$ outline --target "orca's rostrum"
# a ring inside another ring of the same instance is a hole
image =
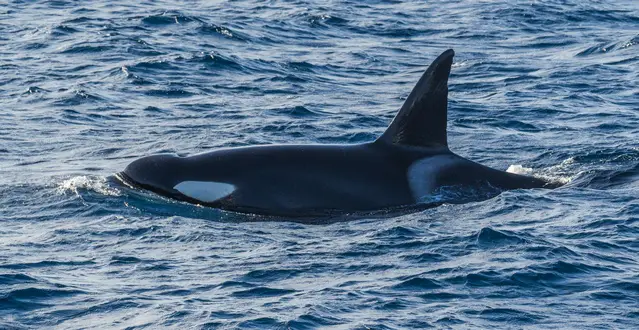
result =
[[[187,157],[163,154],[141,158],[128,165],[119,177],[131,184],[179,200],[235,211],[284,216],[304,216],[344,212],[365,212],[416,205],[443,186],[469,187],[487,185],[502,190],[525,188],[553,188],[557,185],[534,177],[520,175],[492,169],[456,155],[449,150],[447,140],[447,109],[448,79],[454,55],[453,50],[447,50],[440,55],[425,72],[386,131],[375,142],[353,145],[267,145],[222,149]]]

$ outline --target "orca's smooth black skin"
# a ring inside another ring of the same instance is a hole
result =
[[[433,188],[444,186],[488,184],[503,190],[525,188],[553,188],[557,185],[536,178],[509,173],[489,168],[453,154],[448,148],[446,131],[448,80],[454,54],[453,50],[447,50],[434,61],[421,78],[387,130],[377,141],[354,145],[270,145],[222,149],[188,157],[162,154],[145,157],[132,162],[120,175],[126,182],[175,199],[229,210],[269,215],[294,216],[307,216],[345,212],[366,212],[418,204],[420,199],[415,188],[423,181]],[[204,202],[185,195],[173,188],[184,181],[217,182],[233,185],[235,189],[231,194],[213,202]]]

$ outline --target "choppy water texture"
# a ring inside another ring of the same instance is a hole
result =
[[[389,1],[59,1],[12,1],[0,3],[0,328],[278,328],[307,329],[324,327],[366,329],[449,328],[639,328],[639,4],[635,1]],[[316,225],[271,221],[182,204],[122,190],[110,177],[138,156],[161,152],[192,154],[223,146],[276,143],[354,143],[372,140],[383,131],[427,65],[447,47],[457,50],[450,85],[449,143],[456,153],[491,166],[572,181],[558,190],[509,191],[486,201],[440,207],[415,213]]]

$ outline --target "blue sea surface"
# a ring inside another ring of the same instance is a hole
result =
[[[639,3],[635,0],[597,1],[560,0],[494,1],[299,1],[121,1],[10,0],[0,3],[0,329],[155,329],[160,328],[193,329],[369,329],[475,328],[639,329]],[[510,190],[490,199],[401,214],[359,218],[318,225],[232,213],[176,202],[121,187],[112,176],[137,157],[157,153],[195,154],[220,147],[282,143],[356,143],[370,141],[382,133],[424,70],[438,54],[451,47],[457,51],[450,80],[448,140],[452,151],[488,166],[567,182],[561,189]]]

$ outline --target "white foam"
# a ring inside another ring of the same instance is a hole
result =
[[[507,172],[515,174],[528,175],[530,175],[533,171],[533,169],[524,167],[521,165],[515,164],[517,165],[510,165],[506,171]]]
[[[543,180],[563,184],[570,183],[575,174],[570,175],[573,169],[572,166],[574,163],[574,158],[570,157],[559,164],[546,168],[538,169],[528,168],[518,164],[510,165],[506,171],[510,173],[523,175],[527,175],[539,178]]]
[[[120,196],[121,192],[117,189],[108,185],[106,178],[102,177],[81,176],[77,176],[68,179],[59,184],[57,191],[60,193],[72,192],[78,195],[78,189],[85,189],[97,192],[97,193],[109,196]]]
[[[204,202],[213,202],[222,198],[226,197],[235,191],[235,186],[231,184],[219,182],[207,181],[184,181],[174,186],[174,189],[191,198]]]

